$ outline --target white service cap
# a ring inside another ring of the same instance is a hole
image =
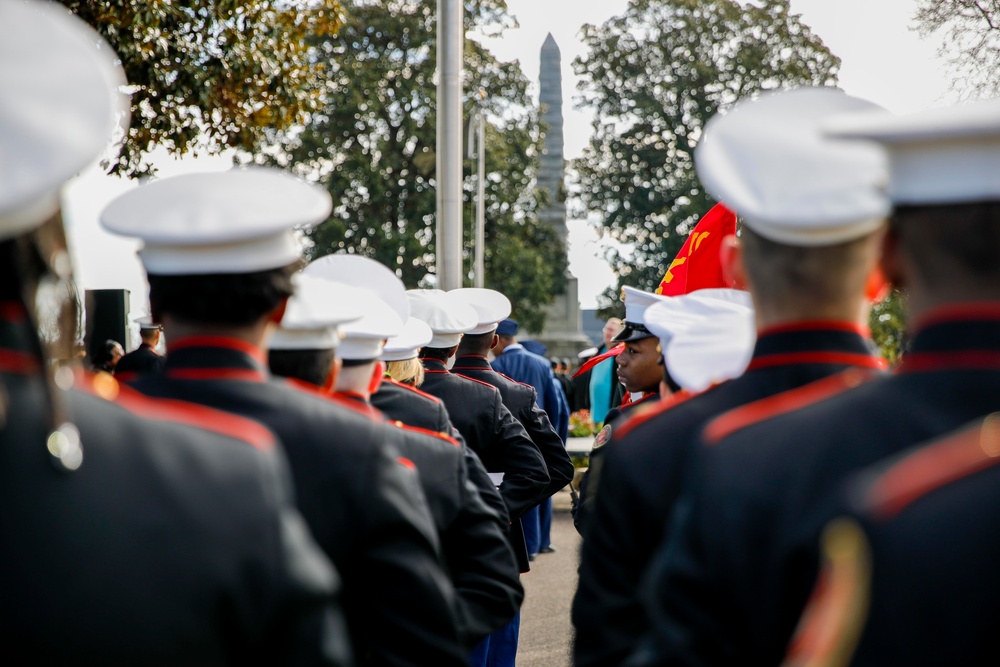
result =
[[[471,334],[485,334],[496,330],[499,323],[511,314],[512,307],[508,298],[500,292],[491,289],[477,288],[457,288],[448,292],[470,306],[476,311],[478,318],[477,326],[466,333]]]
[[[878,106],[831,88],[800,88],[795,90],[763,94],[757,99],[738,102],[729,112],[712,117],[695,152],[696,170],[707,191],[737,213],[751,230],[772,241],[795,246],[822,246],[839,244],[867,235],[883,225],[891,207],[884,190],[888,182],[888,162],[884,151],[870,142],[834,139],[824,135],[823,126],[833,115],[878,111]]]
[[[459,344],[463,334],[477,327],[479,317],[475,310],[461,299],[441,290],[410,290],[406,292],[409,299],[412,316],[422,320],[429,325],[434,335],[427,346],[435,348],[449,348]]]
[[[397,313],[401,321],[405,322],[410,317],[410,308],[404,284],[390,268],[375,260],[355,254],[340,253],[325,256],[312,261],[304,270],[305,274],[353,285],[370,290],[376,293],[382,301],[391,306]]]
[[[342,341],[336,356],[346,360],[357,360],[362,361],[379,359],[383,351],[383,346],[386,339],[399,334],[403,330],[404,322],[400,317],[397,310],[381,299],[377,292],[364,288],[359,290],[366,294],[364,314],[361,319],[341,327]]]
[[[860,114],[830,119],[826,126],[827,134],[838,139],[867,139],[881,145],[888,152],[890,167],[889,196],[894,204],[927,205],[1000,200],[1000,98],[988,101],[932,110],[905,116],[888,116],[881,114]]]
[[[60,4],[38,1],[34,2],[0,2],[0,174],[0,240],[29,231],[54,214],[58,207],[58,194],[64,183],[99,157],[117,127],[128,125],[129,100],[121,90],[127,81],[112,49],[97,33]]]
[[[716,383],[736,377],[743,373],[751,359],[756,337],[752,302],[747,292],[729,289],[706,289],[675,297],[669,297],[647,309],[645,316],[646,326],[659,338],[665,364],[672,378],[683,388],[689,391],[701,391]]]
[[[624,286],[623,291],[625,310],[625,319],[622,330],[613,338],[611,342],[626,342],[654,336],[646,327],[644,323],[644,314],[647,308],[660,301],[669,298],[628,286]]]
[[[301,248],[293,228],[314,225],[326,219],[332,208],[331,196],[324,188],[307,183],[279,169],[257,167],[213,173],[188,174],[151,182],[117,197],[101,213],[101,223],[108,230],[121,235],[139,238],[145,243],[139,255],[148,273],[162,275],[226,274],[248,273],[284,267],[301,258]]]
[[[142,331],[162,330],[162,324],[155,322],[151,316],[142,316],[133,320],[138,326],[141,332]]]
[[[295,293],[289,300],[280,325],[273,333],[268,344],[269,349],[280,350],[323,350],[337,348],[340,338],[337,327],[361,318],[366,307],[367,294],[351,286],[298,274],[295,278]]]
[[[433,331],[424,321],[411,316],[404,325],[402,330],[399,334],[388,339],[384,346],[381,358],[384,361],[401,361],[416,358],[421,348],[429,344],[433,338]]]

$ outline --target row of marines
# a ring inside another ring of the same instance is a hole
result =
[[[599,437],[577,523],[583,536],[579,584],[573,604],[575,665],[980,665],[1000,662],[993,630],[1000,621],[1000,582],[995,565],[1000,554],[1000,442],[996,416],[1000,410],[1000,99],[900,116],[834,89],[804,88],[742,101],[709,122],[694,155],[704,189],[741,216],[742,232],[725,245],[722,260],[736,286],[746,290],[741,315],[732,290],[705,290],[672,299],[634,292],[623,332],[625,367],[645,357],[663,380],[628,389],[662,397],[631,407]],[[878,355],[867,325],[871,303],[886,281],[902,291],[908,325],[902,361],[890,371]]]
[[[529,568],[518,517],[572,479],[572,463],[530,387],[503,378],[485,362],[498,323],[510,314],[510,301],[492,290],[407,290],[389,268],[354,255],[328,256],[303,268],[297,230],[324,221],[333,206],[328,192],[277,170],[259,168],[163,179],[126,192],[101,212],[101,223],[113,232],[141,239],[153,318],[169,334],[169,354],[161,371],[121,382],[108,374],[90,375],[54,365],[36,330],[38,297],[74,288],[57,199],[64,182],[97,157],[127,116],[123,74],[106,43],[60,5],[0,1],[0,228],[0,505],[1,637],[10,651],[40,663],[159,665],[261,664],[486,665],[494,632],[509,636],[524,594],[518,575]],[[415,364],[427,377],[423,392],[384,378],[386,362]],[[461,375],[446,370],[461,341]]]

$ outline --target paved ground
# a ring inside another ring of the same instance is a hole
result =
[[[561,492],[554,497],[553,523],[551,537],[553,545],[558,549],[555,553],[539,555],[532,564],[532,571],[521,578],[527,593],[523,605],[517,667],[569,667],[572,632],[569,615],[571,602],[576,587],[579,543],[579,536],[573,526],[569,508],[569,492]]]

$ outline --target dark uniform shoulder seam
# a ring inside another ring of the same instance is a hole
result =
[[[495,391],[499,391],[496,387],[484,381],[474,378],[458,373],[453,373],[453,375],[457,376],[484,386],[489,388]]]
[[[142,418],[158,421],[178,423],[243,441],[263,451],[271,450],[275,445],[275,438],[271,431],[259,422],[227,412],[198,404],[176,399],[150,397],[119,382],[109,375],[99,377],[89,374],[82,374],[75,386],[88,394],[112,402],[128,412]]]
[[[949,435],[929,445],[923,445],[891,464],[870,482],[863,497],[864,509],[878,519],[885,520],[891,519],[917,500],[938,489],[961,480],[979,471],[1000,464],[1000,413],[994,413],[969,428]]]
[[[760,399],[728,411],[710,421],[704,430],[702,440],[709,445],[714,445],[736,432],[772,418],[807,407],[843,392],[877,376],[874,371],[852,368],[793,389]]]

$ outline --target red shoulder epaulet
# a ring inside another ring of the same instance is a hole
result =
[[[412,432],[432,437],[449,443],[456,447],[460,447],[460,443],[455,439],[445,433],[406,424],[398,420],[387,422],[393,426],[408,432]]]
[[[852,368],[819,380],[749,403],[726,412],[709,422],[703,432],[703,440],[706,444],[713,445],[737,431],[786,413],[792,412],[822,401],[843,392],[879,375],[875,370]]]
[[[390,378],[386,378],[386,381],[394,385],[408,390],[434,402],[438,404],[442,404],[440,399],[413,386],[399,382]]]
[[[13,374],[27,375],[36,373],[43,367],[36,356],[29,353],[15,350],[0,349],[0,372],[5,372]]]
[[[250,419],[202,405],[181,400],[149,397],[130,387],[120,383],[109,374],[96,375],[82,372],[77,375],[77,381],[74,386],[87,393],[114,403],[131,413],[147,419],[183,424],[244,441],[261,450],[267,451],[275,446],[275,438],[271,431],[261,424]]]
[[[519,385],[530,388],[537,393],[537,389],[532,385],[528,383],[522,382],[514,379],[502,373],[497,373],[507,379]]]
[[[482,385],[490,388],[495,391],[499,391],[496,387],[484,381],[473,378],[463,375],[459,373],[452,373],[456,376]]]
[[[699,394],[690,392],[684,389],[674,393],[655,404],[651,404],[632,415],[617,429],[616,434],[618,438],[624,437],[637,427],[664,412],[682,403]]]
[[[875,517],[885,520],[890,519],[918,499],[937,489],[962,479],[976,472],[1000,463],[1000,421],[997,416],[991,415],[973,426],[947,436],[931,444],[918,447],[915,452],[905,456],[879,475],[868,487],[864,497],[865,508]]]

